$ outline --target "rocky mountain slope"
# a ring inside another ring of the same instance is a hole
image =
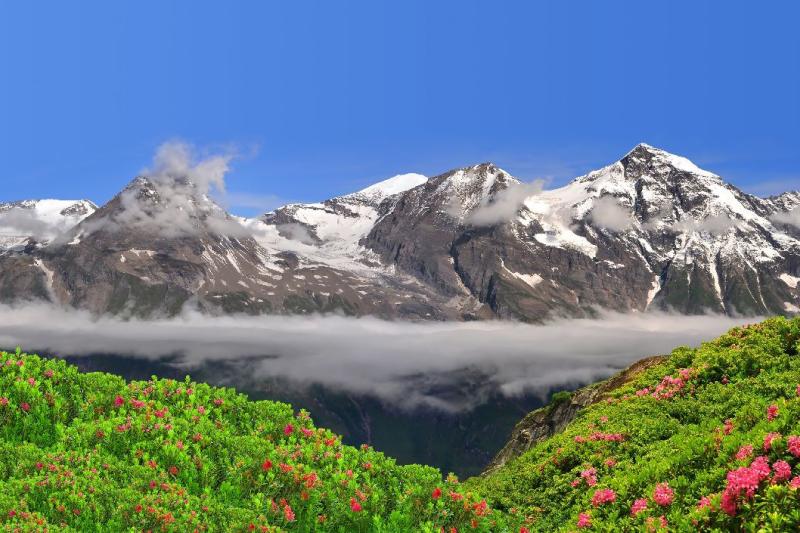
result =
[[[28,298],[43,298],[95,311],[138,315],[173,314],[188,302],[208,312],[289,313],[328,312],[437,320],[503,318],[537,321],[553,315],[591,316],[599,310],[638,311],[669,309],[684,313],[771,314],[800,312],[800,192],[791,192],[765,199],[746,194],[683,158],[643,144],[613,164],[575,179],[565,187],[549,190],[519,180],[490,163],[455,170],[429,179],[416,174],[400,175],[355,193],[312,204],[291,204],[251,220],[229,215],[210,198],[206,188],[184,176],[139,177],[107,204],[96,210],[87,208],[74,225],[36,246],[7,245],[0,260],[0,300],[7,302]]]
[[[47,243],[53,238],[74,226],[97,209],[95,204],[87,200],[60,200],[45,199],[41,200],[30,200],[6,203],[0,203],[0,254],[10,250],[18,251],[30,247],[37,247]]]

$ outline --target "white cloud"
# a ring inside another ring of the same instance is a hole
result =
[[[620,204],[618,200],[611,196],[602,196],[595,201],[589,216],[590,221],[595,225],[599,227],[608,229],[615,232],[620,232],[631,228],[634,222],[631,209]]]
[[[466,219],[466,222],[476,226],[489,226],[509,221],[513,219],[527,198],[541,193],[544,183],[542,179],[527,183],[512,184],[505,189],[499,191],[473,210]],[[451,206],[448,212],[452,213],[460,210],[460,206]]]
[[[26,350],[62,354],[114,353],[150,358],[179,353],[187,366],[224,359],[237,359],[263,355],[252,376],[279,376],[301,383],[315,382],[350,392],[372,394],[396,405],[408,407],[423,405],[455,411],[473,407],[494,391],[513,396],[525,392],[544,396],[552,390],[598,380],[645,356],[667,352],[679,345],[694,345],[714,337],[737,324],[755,321],[721,316],[683,316],[664,314],[602,314],[602,319],[560,319],[543,326],[497,321],[458,323],[424,323],[390,322],[372,318],[259,316],[208,317],[188,310],[176,318],[152,321],[95,318],[81,310],[55,308],[41,303],[18,307],[0,306],[0,347],[23,346]],[[464,389],[465,377],[475,384],[468,394],[454,395],[451,391]]]
[[[800,228],[800,207],[796,207],[789,211],[785,212],[777,213],[771,216],[770,220],[778,223],[792,225],[796,227]]]
[[[212,194],[225,195],[225,178],[234,154],[230,153],[199,158],[194,148],[185,142],[174,141],[161,144],[154,157],[152,167],[141,172],[145,181],[140,181],[139,186],[126,188],[119,196],[121,209],[101,219],[96,219],[84,225],[84,230],[90,233],[99,230],[111,232],[130,229],[155,233],[165,237],[178,237],[195,234],[208,230],[220,234],[234,236],[248,236],[249,232],[210,198]]]

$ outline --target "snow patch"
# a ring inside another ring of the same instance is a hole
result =
[[[778,277],[791,288],[797,288],[800,282],[800,278],[784,273]]]

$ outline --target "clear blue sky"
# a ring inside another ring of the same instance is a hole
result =
[[[523,179],[550,176],[555,184],[616,159],[641,140],[684,155],[746,189],[763,194],[800,186],[800,3],[727,1],[611,2],[344,1],[230,2],[143,0],[132,2],[1,2],[0,11],[0,200],[34,197],[86,197],[105,202],[148,162],[159,143],[178,137],[206,149],[233,145],[242,154],[229,178],[229,189],[270,204],[274,199],[317,200],[356,189],[393,174],[412,171],[431,174],[489,159]]]

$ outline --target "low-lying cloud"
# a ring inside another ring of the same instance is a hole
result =
[[[384,321],[375,318],[246,316],[211,317],[188,311],[175,318],[151,321],[92,318],[89,313],[41,304],[18,307],[0,306],[0,347],[23,346],[26,350],[64,355],[106,353],[150,358],[177,355],[189,372],[193,365],[257,357],[256,366],[248,365],[248,380],[277,376],[303,384],[317,383],[353,393],[374,395],[399,407],[429,406],[453,412],[474,407],[491,394],[517,395],[533,394],[545,397],[549,392],[601,379],[645,356],[667,353],[678,345],[697,345],[739,324],[757,320],[715,316],[680,316],[658,313],[636,314],[604,314],[601,319],[558,320],[542,326],[500,321],[460,323],[417,323]],[[456,393],[470,380],[468,393]]]
[[[505,189],[499,191],[475,208],[464,221],[475,226],[489,226],[510,221],[515,217],[527,198],[540,194],[544,186],[544,180],[537,180],[527,183],[511,184]],[[460,207],[456,205],[456,210],[460,212]]]
[[[633,226],[634,222],[631,209],[621,204],[618,200],[611,196],[603,196],[595,201],[589,216],[590,221],[596,226],[608,229],[615,232],[620,232],[629,229]]]
[[[796,227],[800,228],[800,207],[795,207],[794,209],[784,212],[776,213],[769,219],[773,222],[784,224],[792,225]]]

